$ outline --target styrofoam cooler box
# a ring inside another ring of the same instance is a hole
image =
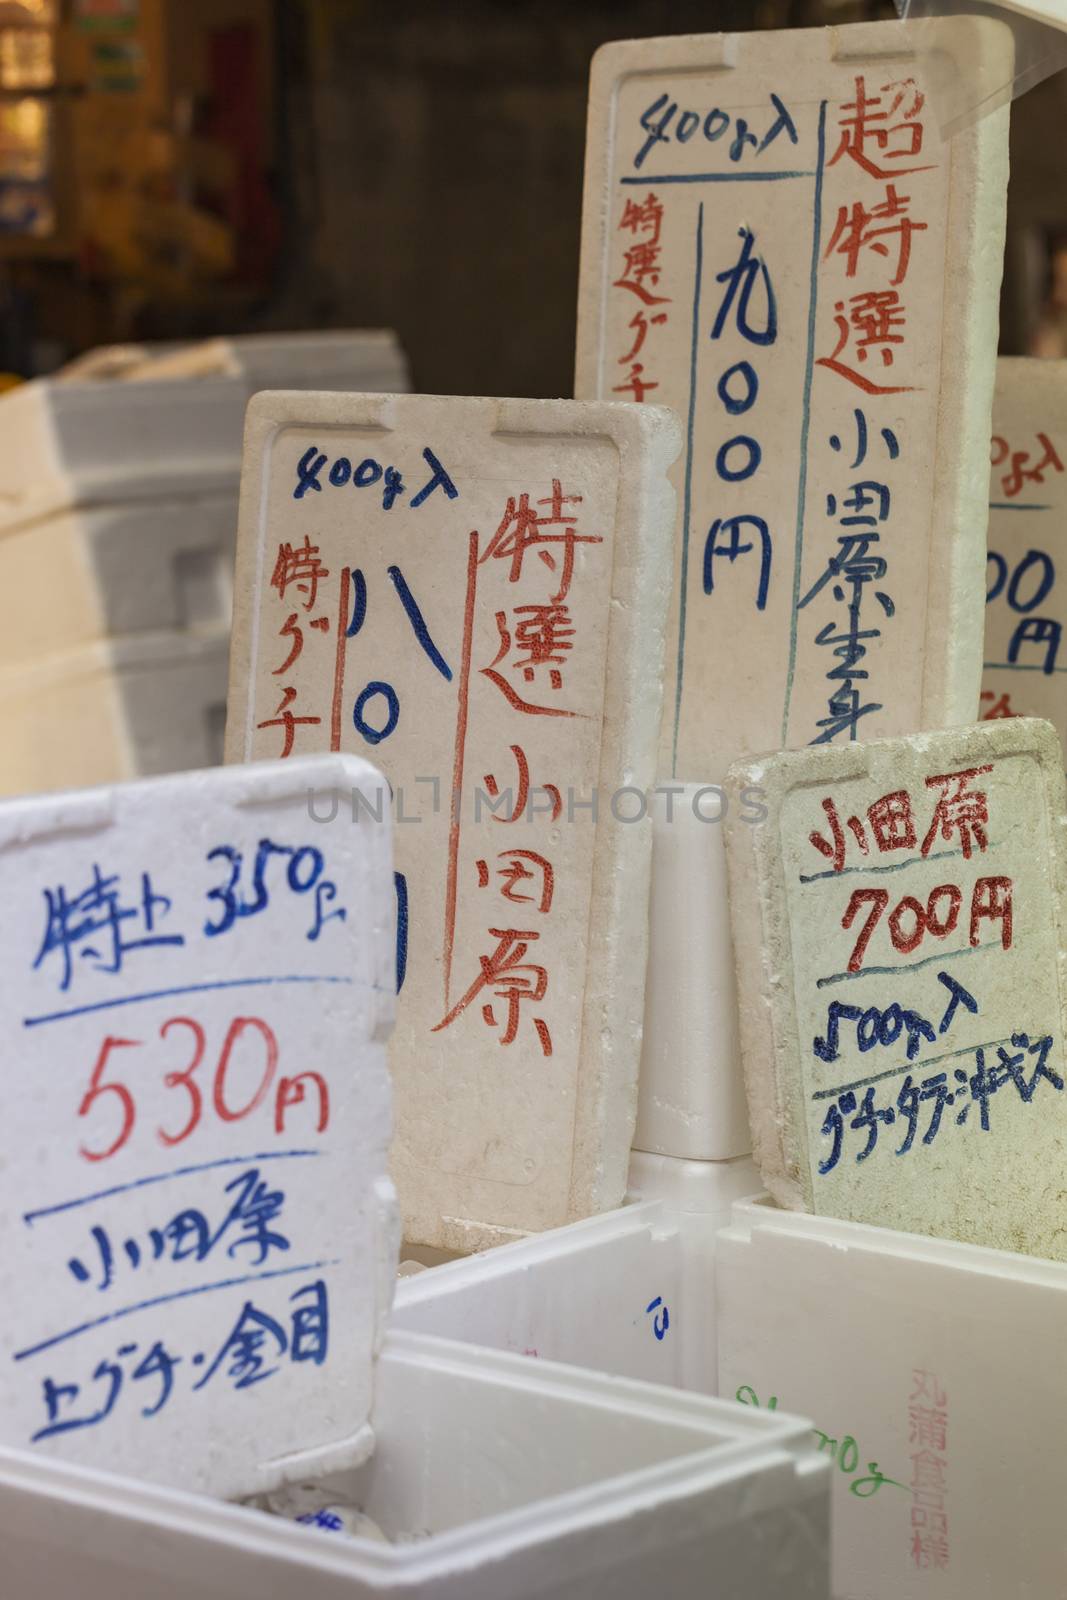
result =
[[[631,1204],[605,1214],[429,1269],[399,1281],[390,1325],[712,1394],[717,1382],[713,1253],[717,1231],[729,1218],[732,1201],[759,1189],[758,1176],[750,1159],[719,1163],[680,1162],[634,1151],[630,1171]]]
[[[144,369],[157,375],[108,383],[83,377],[34,379],[0,398],[0,459],[4,476],[0,492],[0,561],[5,530],[68,508],[224,490],[235,493],[239,482],[245,409],[252,394],[264,388],[341,388],[377,392],[407,388],[407,367],[393,335],[379,334],[256,336],[175,351]]]
[[[357,330],[339,329],[233,335],[194,343],[167,341],[97,347],[67,364],[57,376],[63,381],[134,379],[156,371],[161,378],[175,368],[178,374],[244,376],[253,392],[263,388],[299,388],[377,392],[408,392],[410,377],[406,356],[393,330]]]
[[[32,380],[0,397],[0,459],[4,468],[0,491],[0,560],[6,531],[66,509],[193,493],[232,492],[239,477],[244,412],[249,394],[243,378],[217,377],[195,382],[151,381],[107,384],[89,381]]]
[[[722,816],[731,799],[719,787],[689,783],[659,786],[652,797],[653,851],[649,955],[637,1125],[629,1172],[629,1206],[407,1277],[399,1284],[394,1311],[396,1325],[715,1394],[718,1382],[714,1256],[716,1238],[735,1200],[762,1187],[753,1163],[738,1042],[737,1008],[727,904]]]
[[[1067,1381],[1063,1357],[1067,1312],[1067,1266],[1022,1255],[777,1209],[769,1199],[738,1203],[717,1247],[720,1391],[762,1411],[776,1405],[812,1417],[822,1452],[833,1465],[833,1594],[840,1600],[1061,1600],[1067,1593],[1067,1521],[1063,1509],[1061,1442],[1067,1431]]]
[[[0,761],[0,794],[13,795],[92,785],[222,764],[229,640],[228,628],[199,633],[174,631],[106,640],[26,668],[13,668],[0,675],[0,696],[5,707],[5,735]]]
[[[222,629],[230,625],[238,498],[236,488],[231,492],[67,510],[0,534],[0,575],[6,592],[19,598],[9,609],[0,640],[0,671],[16,664],[36,661],[103,638],[174,629]]]
[[[77,1595],[78,1600],[343,1600],[381,1594],[436,1600],[644,1600],[658,1594],[677,1600],[826,1600],[828,1589],[829,1464],[816,1452],[808,1424],[779,1414],[744,1412],[737,1406],[438,1340],[393,1333],[378,1360],[372,1421],[377,1443],[370,1461],[327,1485],[362,1506],[393,1543],[347,1537],[232,1505],[6,1449],[0,1450],[0,1540],[3,1600]]]
[[[305,332],[246,334],[210,341],[206,348],[216,350],[232,371],[244,377],[251,392],[267,389],[298,389],[367,392],[409,392],[410,372],[406,356],[393,330],[314,330]]]
[[[653,831],[649,952],[636,1129],[633,1141],[635,1150],[702,1162],[730,1160],[752,1151],[740,1054],[737,999],[728,908],[723,820],[727,806],[741,803],[718,786],[690,783],[658,786],[649,802]]]
[[[678,1337],[678,1385],[707,1394],[718,1394],[718,1312],[714,1271],[715,1246],[721,1228],[728,1222],[734,1201],[757,1193],[761,1186],[758,1171],[749,1155],[721,1161],[689,1161],[635,1150],[630,1157],[629,1196],[641,1200],[658,1199],[677,1232],[681,1292],[673,1325]]]

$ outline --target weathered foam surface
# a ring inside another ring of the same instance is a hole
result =
[[[731,906],[740,997],[742,1048],[757,1162],[778,1202],[793,1208],[1067,1260],[1061,1178],[1067,1153],[1067,1097],[1064,1092],[1064,778],[1060,744],[1047,722],[1017,719],[839,749],[785,753],[744,764],[734,775],[765,788],[770,817],[763,827],[727,824]]]
[[[661,410],[574,402],[291,394],[258,397],[250,407],[241,511],[227,740],[230,761],[334,747],[371,752],[394,786],[402,990],[391,1058],[399,1104],[394,1165],[410,1240],[462,1251],[619,1204],[634,1123],[647,924],[650,825],[634,821],[653,782],[674,500],[665,474],[679,447],[677,423]]]
[[[1067,432],[1062,423],[1067,404],[1067,361],[1018,358],[999,358],[993,418],[985,625],[985,656],[981,702],[982,718],[995,719],[1017,715],[1042,717],[1053,723],[1062,742],[1067,734],[1067,655],[1061,645],[1067,616],[1067,588],[1061,576],[1063,531],[1067,525]]]
[[[659,772],[691,781],[717,781],[738,753],[963,724],[976,717],[981,657],[984,493],[1007,180],[1007,109],[995,111],[944,144],[924,84],[930,61],[916,51],[922,36],[893,21],[847,27],[644,40],[606,45],[594,59],[589,106],[576,393],[672,405],[687,422],[687,445],[674,470],[680,500]],[[1009,81],[1012,43],[1003,24],[966,17],[944,25],[948,77],[993,71]]]

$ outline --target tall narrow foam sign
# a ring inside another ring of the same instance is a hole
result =
[[[686,447],[676,470],[680,499],[660,774],[717,780],[736,753],[870,737],[973,720],[979,687],[985,466],[994,363],[1007,170],[1007,111],[997,111],[944,144],[924,87],[924,64],[907,25],[889,22],[819,30],[642,40],[605,46],[595,58],[590,89],[576,393],[672,405],[686,421]],[[997,22],[961,18],[945,27],[960,76],[1012,57],[1010,32]]]
[[[391,853],[388,822],[369,815],[385,780],[364,761],[329,755],[298,763],[201,772],[0,805],[0,859],[4,888],[0,1030],[6,1101],[0,1132],[0,1442],[29,1451],[225,1497],[252,1494],[298,1476],[351,1467],[370,1454],[374,1359],[395,1276],[398,1207],[386,1172],[391,1108],[385,1044],[394,1010]],[[354,792],[366,802],[355,826],[348,809]]]
[[[1021,715],[1048,718],[1064,742],[1067,737],[1067,651],[1063,639],[1067,602],[1063,538],[1067,525],[1067,431],[1062,422],[1067,394],[1067,361],[1002,357],[998,362],[992,436],[984,664],[980,715],[989,720]]]
[[[681,446],[676,421],[662,410],[575,402],[297,394],[260,396],[250,406],[242,497],[227,739],[229,759],[284,756],[328,747],[370,752],[392,784],[396,834],[399,1007],[391,1057],[399,1109],[393,1164],[410,1240],[460,1251],[562,1222],[621,1201],[635,1110],[650,846],[644,791],[653,783],[674,507],[666,472]]]

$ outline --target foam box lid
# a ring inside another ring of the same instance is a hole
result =
[[[74,505],[89,505],[178,494],[197,495],[234,487],[239,475],[243,417],[249,389],[244,376],[213,376],[191,384],[161,380],[114,383],[43,378],[30,381],[0,397],[0,438],[3,442],[4,481],[0,493],[0,535]]]

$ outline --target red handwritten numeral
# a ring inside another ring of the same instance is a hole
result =
[[[135,1108],[132,1095],[124,1085],[114,1082],[102,1083],[101,1079],[112,1048],[135,1046],[141,1042],[107,1035],[103,1042],[92,1073],[89,1086],[79,1105],[78,1117],[87,1116],[96,1101],[103,1095],[110,1094],[117,1096],[123,1108],[123,1123],[117,1138],[107,1149],[100,1151],[90,1151],[84,1146],[79,1146],[81,1155],[87,1160],[96,1161],[107,1159],[121,1149],[131,1134],[135,1121]]]
[[[915,896],[905,895],[889,915],[887,924],[894,949],[906,954],[916,950],[927,932],[939,939],[945,938],[958,927],[963,894],[957,885],[942,884],[930,891],[925,908]],[[972,947],[979,943],[979,925],[982,920],[999,922],[1002,948],[1009,948],[1012,941],[1013,913],[1013,881],[1006,877],[983,877],[976,881],[972,894],[970,914],[969,942]],[[842,919],[842,928],[850,928],[861,906],[868,903],[871,909],[849,958],[847,971],[860,971],[873,932],[889,901],[887,891],[870,888],[854,890]],[[910,928],[905,923],[912,918],[915,924]]]
[[[161,1129],[157,1129],[157,1137],[164,1145],[173,1146],[181,1142],[191,1134],[199,1122],[202,1110],[202,1096],[198,1085],[193,1082],[193,1075],[201,1063],[205,1048],[205,1034],[200,1024],[188,1017],[176,1017],[169,1020],[160,1027],[160,1034],[164,1039],[170,1029],[177,1026],[185,1026],[193,1031],[195,1043],[192,1062],[183,1070],[166,1074],[164,1081],[166,1087],[171,1088],[180,1086],[186,1089],[191,1098],[191,1111],[186,1125],[179,1133],[172,1135]]]
[[[889,894],[883,889],[870,888],[854,890],[842,919],[842,928],[850,928],[860,907],[864,904],[871,905],[871,911],[861,931],[848,961],[847,970],[853,972],[860,970],[867,947],[874,930],[889,901]]]
[[[910,953],[921,943],[926,927],[926,920],[923,905],[913,896],[906,894],[890,914],[888,921],[891,940],[895,949],[903,953]],[[905,915],[915,916],[914,928],[910,933],[906,931],[902,920]]]
[[[274,1077],[278,1059],[278,1045],[273,1031],[260,1019],[252,1017],[238,1017],[232,1021],[226,1035],[215,1074],[213,1096],[214,1107],[219,1117],[228,1122],[240,1120],[252,1113],[262,1102]],[[266,1047],[266,1062],[259,1086],[252,1098],[244,1108],[234,1111],[229,1108],[224,1098],[224,1088],[232,1050],[242,1033],[249,1028],[258,1029]]]
[[[957,925],[962,898],[961,890],[955,885],[946,884],[939,886],[932,890],[929,896],[925,913],[925,923],[931,933],[940,938],[954,931]],[[948,910],[942,922],[938,920],[935,909],[938,901],[941,896],[948,896]]]
[[[274,1083],[280,1055],[277,1037],[266,1022],[256,1017],[237,1017],[230,1022],[221,1046],[213,1078],[211,1104],[217,1117],[226,1124],[249,1117],[262,1105]],[[183,1027],[192,1033],[192,1059],[183,1068],[165,1073],[163,1082],[166,1089],[184,1088],[190,1100],[185,1125],[173,1133],[160,1126],[155,1135],[162,1145],[172,1147],[185,1141],[200,1124],[205,1105],[205,1093],[194,1078],[204,1059],[207,1038],[202,1024],[187,1016],[169,1018],[160,1028],[160,1037],[165,1040],[172,1029]],[[140,1046],[141,1041],[108,1036],[102,1045],[78,1111],[80,1117],[86,1116],[104,1095],[116,1096],[122,1108],[122,1125],[112,1145],[97,1152],[80,1146],[82,1158],[99,1162],[117,1153],[128,1142],[136,1121],[135,1096],[123,1083],[102,1081],[112,1048]],[[273,1098],[274,1131],[283,1133],[288,1109],[310,1101],[312,1089],[317,1097],[316,1132],[323,1133],[329,1124],[330,1098],[327,1082],[319,1072],[309,1069],[279,1080]],[[227,1097],[227,1087],[243,1070],[239,1043],[247,1033],[259,1036],[263,1057],[258,1084],[246,1103],[235,1108]]]

